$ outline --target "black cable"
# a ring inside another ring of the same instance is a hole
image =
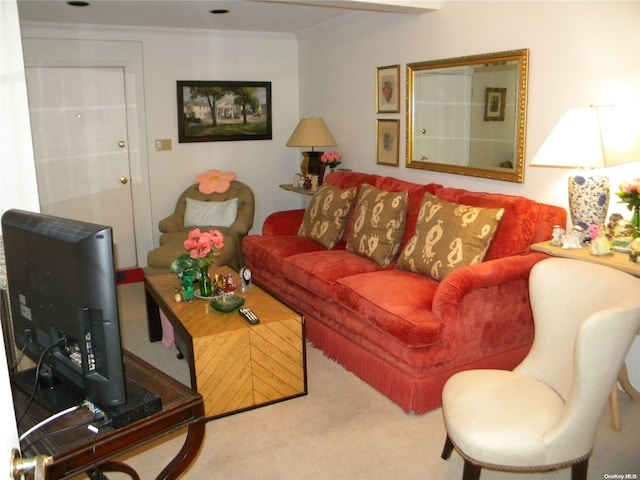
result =
[[[51,350],[56,347],[64,347],[66,344],[66,338],[61,338],[51,345],[46,348],[41,355],[38,361],[36,370],[35,374],[35,378],[33,388],[31,394],[24,411],[20,417],[17,421],[17,425],[19,425],[26,415],[29,409],[32,404],[36,394],[38,386],[38,382],[40,370],[45,357],[49,352]]]
[[[98,431],[97,427],[93,429],[90,427],[88,427],[90,431],[94,434],[93,439],[92,446],[92,450],[94,462],[94,468],[88,473],[90,480],[108,480],[108,477],[106,477],[101,469],[99,468],[96,453],[96,442]]]
[[[9,368],[10,373],[13,373],[24,357],[26,351],[32,340],[30,336],[26,339],[25,343],[18,356]]]
[[[88,420],[80,424],[67,427],[57,430],[49,432],[36,439],[22,448],[23,453],[31,448],[41,441],[47,438],[60,434],[75,430],[76,429],[81,428],[93,423],[96,420]],[[109,425],[112,422],[106,421],[101,425],[95,425],[99,428]]]

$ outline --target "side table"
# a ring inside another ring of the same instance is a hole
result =
[[[637,277],[640,277],[640,264],[629,261],[628,254],[615,252],[611,255],[601,256],[592,255],[587,246],[580,249],[564,249],[560,247],[550,245],[549,242],[541,242],[531,246],[531,250],[544,253],[551,256],[578,260],[606,266],[623,271]],[[634,388],[629,379],[627,369],[624,363],[617,380],[623,389],[631,398],[635,402],[640,402],[640,393]],[[620,425],[618,399],[618,388],[615,384],[611,393],[611,402],[612,424],[615,430],[620,430]]]
[[[162,399],[162,411],[118,429],[108,426],[102,427],[96,435],[85,427],[95,418],[84,408],[68,414],[29,435],[29,455],[45,455],[53,457],[53,463],[47,466],[46,479],[76,478],[85,471],[90,478],[99,478],[88,475],[97,467],[105,471],[127,472],[134,479],[138,475],[132,468],[113,460],[139,447],[154,441],[164,441],[174,432],[187,428],[187,436],[181,449],[173,459],[158,458],[158,464],[169,462],[155,480],[173,480],[179,478],[195,459],[203,441],[205,430],[204,403],[201,395],[124,349],[123,355],[127,380],[143,387]],[[20,435],[54,413],[34,402],[29,409],[19,430]],[[25,406],[28,401],[28,394],[17,388],[12,389],[14,405]]]
[[[300,187],[295,186],[292,184],[280,184],[279,187],[280,188],[286,191],[288,191],[308,196],[312,196],[316,193],[314,191]]]

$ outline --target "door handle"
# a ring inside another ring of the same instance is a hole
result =
[[[129,180],[128,177],[124,176],[123,176],[121,177],[120,178],[120,182],[124,185],[126,185],[127,184]]]
[[[124,148],[126,146],[126,142],[122,140],[118,142],[118,146],[121,148]]]
[[[11,453],[11,479],[15,480],[19,480],[32,473],[33,480],[46,480],[46,466],[52,463],[53,459],[51,456],[41,455],[33,457],[22,458],[20,452],[14,448]]]

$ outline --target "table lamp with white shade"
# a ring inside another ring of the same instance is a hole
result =
[[[310,151],[302,152],[303,158],[301,165],[301,171],[304,177],[308,174],[320,174],[324,169],[321,161],[322,151],[315,151],[314,148],[319,147],[335,146],[336,142],[322,118],[302,118],[286,144],[289,147],[311,147]]]
[[[529,166],[571,168],[581,170],[569,177],[569,207],[572,224],[580,226],[586,231],[591,224],[605,224],[610,197],[609,180],[605,175],[597,173],[593,170],[640,160],[640,112],[631,117],[629,111],[615,106],[592,106],[584,108],[570,109],[565,113],[531,162]]]

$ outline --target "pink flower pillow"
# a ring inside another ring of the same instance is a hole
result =
[[[226,192],[230,187],[230,183],[236,179],[236,175],[235,172],[222,172],[218,170],[210,170],[197,176],[196,181],[199,185],[199,191],[204,194],[219,193]]]

